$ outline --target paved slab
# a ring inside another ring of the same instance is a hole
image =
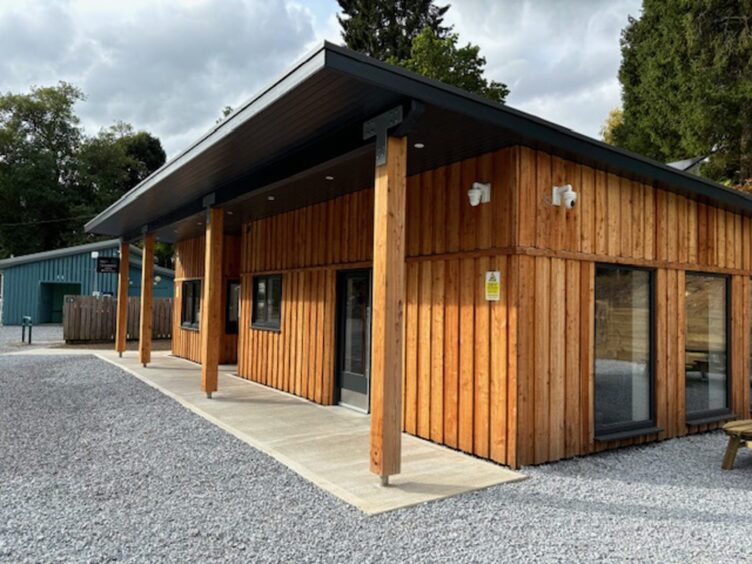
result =
[[[174,357],[165,352],[154,352],[149,368],[142,367],[134,353],[120,358],[114,352],[97,350],[92,353],[124,369],[255,448],[273,457],[318,486],[366,513],[373,514],[439,499],[503,483],[524,479],[524,475],[501,466],[404,434],[402,473],[392,477],[390,487],[380,487],[378,478],[369,471],[369,417],[339,406],[321,406],[280,391],[242,379],[228,372],[233,367],[224,367],[219,376],[219,389],[210,400],[200,390],[200,367],[194,363]],[[47,354],[42,349],[32,354]],[[59,348],[51,353],[60,354]]]

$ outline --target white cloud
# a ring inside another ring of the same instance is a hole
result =
[[[34,84],[53,84],[60,80],[72,82],[84,90],[88,99],[78,107],[84,126],[91,132],[118,120],[127,121],[159,135],[169,154],[177,152],[213,124],[225,105],[238,105],[283,71],[315,38],[312,14],[299,4],[264,0],[194,0],[186,2],[131,0],[119,3],[83,1],[51,3],[36,1],[19,2],[0,10],[0,51],[5,54],[0,61],[0,89],[22,91]]]
[[[26,91],[32,85],[49,85],[64,79],[84,89],[88,99],[77,108],[87,131],[92,133],[120,119],[159,135],[169,154],[176,154],[212,125],[225,105],[237,106],[266,85],[323,38],[341,43],[336,0],[2,0],[0,8],[0,91]],[[619,35],[627,20],[627,14],[638,15],[640,0],[454,0],[447,19],[460,35],[461,41],[478,43],[488,62],[488,75],[511,86],[509,104],[595,137],[609,110],[619,104],[619,88],[616,76],[620,59]]]
[[[591,136],[597,136],[609,110],[620,104],[620,90],[617,74],[621,58],[619,41],[621,31],[628,23],[628,15],[639,16],[640,0],[509,0],[505,1],[483,0],[455,0],[447,14],[447,22],[454,25],[462,41],[478,44],[487,60],[487,76],[508,84],[512,92],[507,101],[510,105]]]

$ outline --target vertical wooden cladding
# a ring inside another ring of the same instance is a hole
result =
[[[509,389],[508,375],[516,360],[509,361],[508,328],[511,312],[504,293],[501,302],[485,302],[484,271],[499,269],[505,282],[511,260],[496,251],[513,245],[517,149],[504,149],[407,178],[406,248],[406,313],[403,425],[408,432],[501,462],[514,458],[513,399],[517,391]],[[243,232],[242,252],[243,291],[240,338],[239,375],[325,404],[333,401],[336,270],[369,265],[372,257],[373,190],[366,189],[319,204],[245,224]],[[280,333],[250,329],[252,275],[263,272],[283,272],[283,307]],[[492,183],[492,204],[470,207],[466,191],[475,181]],[[486,251],[482,257],[463,254],[472,251]]]
[[[404,382],[404,428],[409,433],[503,463],[510,463],[514,454],[514,421],[510,419],[510,408],[516,393],[510,373],[514,370],[510,357],[508,329],[513,311],[508,281],[511,258],[506,256],[495,256],[446,260],[408,262],[406,274],[406,334]],[[496,302],[485,301],[484,275],[487,270],[499,270],[504,281],[501,300]]]
[[[566,251],[596,255],[600,261],[617,258],[733,269],[752,270],[752,219],[635,181],[559,158],[545,152],[523,147],[519,149],[519,204],[516,237],[518,246],[555,251]],[[551,192],[554,185],[571,184],[578,193],[577,205],[571,210],[551,205]]]
[[[367,189],[327,201],[323,203],[251,222],[244,225],[241,252],[241,272],[248,273],[273,272],[302,268],[332,266],[370,261],[373,249],[373,190]]]
[[[332,404],[334,399],[336,287],[337,269],[367,265],[373,253],[373,190],[367,188],[323,203],[248,223],[244,226],[241,249],[242,286],[238,368],[238,374],[242,377],[283,390],[322,404]],[[252,328],[252,275],[262,272],[279,272],[283,274],[282,316],[279,332]]]
[[[252,274],[244,274],[242,278],[241,321],[239,343],[238,374],[242,377],[324,404],[333,404],[335,298],[336,272],[330,268],[285,272],[282,290],[282,314],[280,331],[258,330],[249,328],[252,312]]]
[[[407,195],[407,216],[406,253],[408,257],[421,257],[471,251],[507,248],[514,244],[514,221],[513,208],[517,193],[515,189],[517,170],[516,162],[517,148],[501,150],[442,167],[408,178]],[[491,203],[474,207],[469,204],[467,192],[475,181],[492,183]]]
[[[191,279],[204,279],[205,237],[200,236],[195,238],[180,241],[175,244],[175,297],[173,311],[173,325],[172,352],[177,356],[189,359],[195,362],[201,362],[200,341],[200,331],[186,329],[181,327],[182,304],[182,282]],[[222,297],[223,325],[226,308],[226,281],[240,278],[240,252],[241,238],[233,235],[225,235],[223,243],[223,274]],[[237,358],[238,337],[234,335],[226,335],[223,330],[220,342],[220,363],[235,363]]]
[[[559,258],[519,256],[517,290],[518,294],[516,351],[517,359],[517,464],[540,463],[573,456],[588,451],[592,438],[592,401],[593,287],[594,263]]]

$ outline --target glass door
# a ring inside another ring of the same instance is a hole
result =
[[[339,403],[367,413],[369,408],[370,342],[371,270],[341,271],[338,282],[338,323],[337,353],[338,361],[337,378]]]

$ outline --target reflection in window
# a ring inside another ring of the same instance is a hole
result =
[[[652,422],[651,325],[651,275],[650,271],[608,266],[598,266],[596,272],[595,295],[595,425],[596,435],[650,426]]]
[[[238,332],[239,311],[240,303],[240,292],[241,286],[239,282],[235,281],[228,282],[226,300],[226,325],[225,332],[228,334],[237,334]]]
[[[254,291],[253,296],[253,307],[252,326],[262,328],[279,329],[281,317],[282,283],[282,275],[272,275],[256,276],[253,280]]]
[[[367,367],[368,339],[368,315],[370,280],[366,277],[347,277],[346,282],[346,288],[345,319],[343,371],[358,374],[365,374]]]
[[[691,419],[716,411],[725,411],[728,406],[727,373],[728,358],[727,350],[727,281],[725,277],[687,273],[685,302],[686,312],[685,366],[686,406],[687,419]]]
[[[195,329],[199,327],[200,318],[201,296],[201,280],[189,280],[182,283],[182,293],[181,322],[182,326]]]

